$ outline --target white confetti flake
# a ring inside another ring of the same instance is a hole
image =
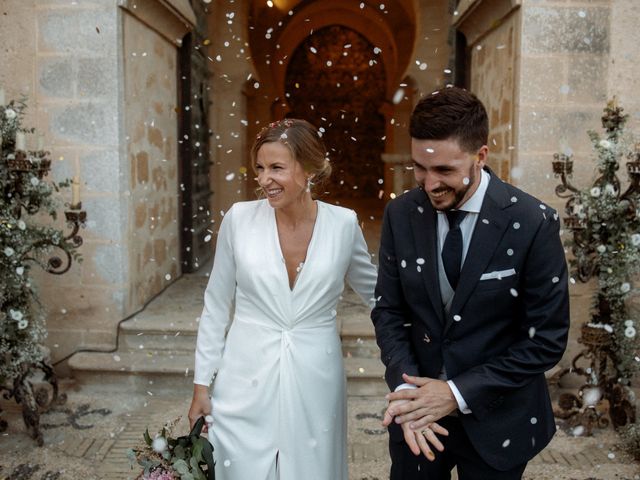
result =
[[[521,226],[519,222],[514,222],[513,227],[514,229],[518,230],[520,227]]]
[[[507,253],[508,256],[513,256],[514,252],[514,250],[512,249],[508,249],[506,253]]]
[[[406,268],[406,261],[403,259],[401,262],[401,266],[402,268]]]
[[[317,49],[315,47],[311,46],[310,49],[310,50],[313,54],[317,54]]]
[[[584,427],[581,425],[577,426],[572,430],[572,435],[575,436],[579,436],[583,435],[584,431]]]
[[[528,333],[530,338],[532,339],[535,335],[536,331],[535,327],[530,327]]]
[[[425,263],[425,262],[424,258],[417,258],[416,261],[417,264],[420,265],[424,265]]]
[[[592,388],[588,388],[584,390],[582,396],[584,404],[588,406],[595,406],[600,400],[602,396],[602,393],[600,389],[596,387]]]
[[[115,362],[119,362],[121,361],[121,357],[118,355],[113,355],[113,359]]]
[[[165,277],[165,278],[167,281],[171,280],[171,276],[170,274],[166,274]]]
[[[359,9],[364,9],[365,7],[365,3],[363,2],[361,2],[359,6],[361,8]]]
[[[469,185],[470,181],[469,177],[464,177],[462,181],[463,185]]]
[[[211,234],[207,234],[204,238],[204,242],[207,243],[211,240],[212,237]]]
[[[404,97],[405,93],[404,89],[400,88],[395,92],[395,93],[392,100],[393,104],[397,104],[396,105],[400,103]]]
[[[557,283],[560,281],[559,277],[555,276],[552,279],[552,283],[556,284]]]
[[[613,452],[609,452],[607,456],[610,460],[613,460],[615,458],[615,454]]]
[[[231,461],[227,459],[225,459],[223,463],[224,466],[226,467],[230,467],[231,463]]]
[[[424,62],[419,65],[419,69],[422,71],[426,70],[428,66],[426,62],[425,64]]]
[[[510,294],[514,297],[518,297],[518,292],[515,288],[511,288],[510,290]]]
[[[534,425],[537,424],[537,420],[538,421],[536,417],[532,417],[530,420],[530,423]]]
[[[380,54],[382,50],[378,47],[374,47],[373,51],[376,55]]]
[[[333,66],[332,65],[332,61],[331,60],[327,60],[326,62],[326,66],[329,67]]]
[[[422,214],[424,212],[424,208],[422,206],[418,206],[417,209],[419,212],[420,213]]]
[[[225,176],[225,180],[227,181],[231,181],[235,178],[235,174],[233,171]]]
[[[502,444],[503,449],[504,448],[507,448],[510,444],[510,439],[506,439]]]
[[[512,197],[510,198],[512,199],[510,199],[512,203],[516,203],[518,200],[518,198],[514,196]]]
[[[457,322],[461,321],[462,317],[461,316],[456,314],[456,315],[453,316],[453,320]]]
[[[581,18],[585,18],[587,16],[586,12],[581,10],[581,11],[578,12],[578,16]]]

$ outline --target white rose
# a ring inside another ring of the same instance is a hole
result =
[[[17,224],[19,229],[21,230],[25,230],[26,228],[26,224],[23,220],[19,220]]]
[[[626,293],[630,291],[631,287],[629,283],[626,282],[621,285],[620,290],[622,293]]]
[[[608,149],[611,147],[611,143],[607,140],[603,139],[604,140],[600,140],[599,144],[601,148]]]
[[[9,108],[5,110],[5,115],[6,119],[11,120],[15,119],[17,115],[15,111],[14,110]]]
[[[18,310],[10,309],[10,312],[9,312],[12,319],[18,321],[22,320],[24,315],[23,314],[22,312]]]
[[[155,452],[159,453],[163,453],[167,448],[167,443],[164,437],[159,436],[154,439],[152,443],[152,447]]]
[[[602,254],[606,252],[606,246],[602,245],[598,245],[597,250],[598,252]]]
[[[631,242],[633,246],[640,246],[640,234],[638,233],[636,233],[631,235]]]
[[[596,198],[600,196],[601,191],[599,187],[592,187],[590,191],[591,196]]]
[[[23,330],[28,327],[28,321],[25,319],[23,319],[18,322],[18,329]]]
[[[630,326],[625,329],[624,333],[627,338],[634,338],[636,334],[636,330],[634,327]]]
[[[7,246],[7,248],[6,246],[3,252],[7,257],[11,257],[15,252],[16,251],[12,248]]]

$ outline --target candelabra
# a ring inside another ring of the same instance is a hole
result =
[[[625,330],[620,328],[626,313],[623,293],[629,288],[614,290],[614,273],[625,269],[624,260],[631,250],[624,242],[638,227],[638,208],[640,204],[640,144],[627,156],[628,188],[623,192],[617,173],[622,155],[619,143],[626,117],[613,99],[605,108],[602,123],[608,137],[601,140],[594,132],[589,133],[599,157],[599,176],[589,189],[581,190],[572,185],[573,161],[571,155],[555,154],[552,162],[553,174],[562,182],[554,189],[559,197],[566,198],[564,226],[571,234],[570,246],[573,257],[571,264],[578,280],[582,282],[598,277],[598,290],[594,297],[591,320],[583,323],[579,340],[584,348],[572,359],[571,367],[559,372],[558,378],[570,371],[585,379],[577,394],[563,393],[560,397],[556,417],[567,419],[571,427],[582,426],[588,436],[594,427],[603,428],[612,423],[615,428],[635,421],[635,408],[628,389],[619,381],[624,376],[620,369],[620,338]],[[631,332],[635,337],[635,327]]]
[[[0,385],[0,391],[4,391],[3,395],[5,399],[13,399],[22,406],[22,416],[28,432],[40,446],[44,443],[40,427],[40,413],[57,404],[63,403],[66,399],[65,395],[59,393],[57,378],[49,361],[45,358],[39,362],[20,365],[18,374],[12,379],[10,384]],[[51,162],[48,152],[42,150],[32,151],[18,150],[5,156],[7,176],[4,186],[4,192],[0,191],[12,206],[10,211],[15,220],[19,221],[24,214],[33,215],[39,212],[42,206],[41,199],[29,193],[35,178],[39,183],[50,172]],[[65,212],[66,225],[71,231],[60,240],[55,237],[43,235],[35,241],[24,254],[21,259],[22,263],[30,262],[39,264],[49,273],[59,275],[66,273],[78,255],[74,252],[84,243],[78,232],[80,228],[85,226],[87,215],[75,194],[74,199]],[[44,264],[38,261],[35,254],[52,249],[63,254],[56,253],[50,256]],[[42,379],[34,384],[33,377],[38,370],[42,373]],[[0,432],[7,428],[7,422],[0,419]]]

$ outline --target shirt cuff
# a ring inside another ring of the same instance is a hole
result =
[[[415,389],[418,387],[415,385],[407,383],[403,383],[396,387],[397,388],[393,391],[397,391],[395,392],[406,389]]]
[[[459,410],[464,414],[468,414],[472,413],[463,397],[458,389],[452,380],[448,380],[447,382],[453,394],[458,405]]]

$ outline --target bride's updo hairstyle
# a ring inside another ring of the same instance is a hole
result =
[[[293,157],[303,168],[305,172],[311,175],[311,191],[313,192],[327,180],[331,173],[331,167],[324,144],[317,129],[307,121],[299,119],[288,118],[274,122],[263,128],[257,136],[250,153],[252,165],[256,165],[257,154],[260,147],[266,143],[279,142],[286,146],[291,152]]]

